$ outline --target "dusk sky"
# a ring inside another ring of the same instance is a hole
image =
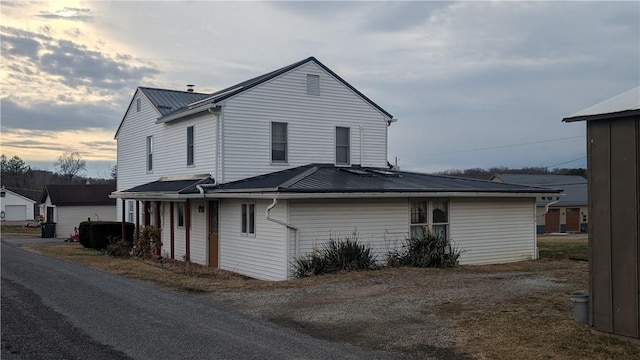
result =
[[[561,118],[640,85],[640,2],[294,2],[130,1],[126,2],[68,1],[2,1],[0,5],[2,74],[1,101],[2,154],[19,156],[35,168],[53,170],[53,164],[62,151],[78,151],[88,162],[90,176],[107,176],[116,159],[114,135],[137,86],[184,90],[186,84],[195,84],[198,92],[213,92],[313,55],[399,120],[389,127],[389,162],[397,157],[401,169],[427,172],[478,167],[586,167],[585,123],[561,124]]]

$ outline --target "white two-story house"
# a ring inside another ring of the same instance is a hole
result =
[[[463,252],[460,263],[496,263],[536,258],[535,198],[551,190],[534,187],[389,170],[387,159],[387,130],[395,121],[392,115],[356,89],[315,58],[311,57],[211,94],[139,87],[135,92],[117,132],[118,178],[117,191],[111,195],[118,198],[118,218],[141,225],[155,225],[162,229],[163,253],[165,257],[217,267],[260,279],[281,280],[291,277],[293,259],[309,252],[331,238],[344,238],[356,234],[359,240],[372,246],[381,261],[407,237],[425,227],[451,239]]]

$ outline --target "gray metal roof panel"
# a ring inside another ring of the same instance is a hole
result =
[[[157,109],[163,115],[173,112],[186,106],[191,103],[201,100],[209,96],[208,94],[192,92],[161,89],[144,87],[139,88]]]
[[[176,180],[159,180],[147,183],[122,191],[125,193],[146,193],[150,192],[157,193],[168,193],[181,194],[194,193],[198,192],[196,185],[209,184],[214,183],[214,180],[210,178],[206,178],[202,179]]]
[[[355,167],[345,168],[327,164],[312,164],[224,184],[216,188],[208,188],[207,192],[226,191],[263,191],[268,188],[272,191],[294,193],[360,192],[482,192],[505,193],[556,193],[560,191],[541,187],[510,184],[475,179],[461,178],[391,170],[383,168]],[[295,177],[299,178],[295,181],[289,181]]]
[[[581,176],[569,175],[548,175],[526,174],[497,174],[496,176],[506,183],[547,187],[557,189],[561,189],[565,195],[556,203],[552,206],[581,205],[587,205],[588,201],[588,189],[587,180]],[[537,203],[541,205],[545,204],[549,201],[538,200]]]
[[[622,113],[635,110],[640,110],[640,86],[639,86],[632,89],[596,104],[579,111],[563,119],[563,121],[569,122],[573,121],[588,120],[589,117],[606,114]]]

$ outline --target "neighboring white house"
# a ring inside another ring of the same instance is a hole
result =
[[[36,203],[34,200],[10,190],[2,186],[0,193],[0,205],[1,209],[0,218],[2,222],[25,222],[30,220],[34,220],[34,207]]]
[[[79,185],[71,184],[69,185],[46,185],[41,197],[42,207],[42,212],[45,218],[45,222],[52,222],[56,223],[56,237],[64,238],[68,238],[75,233],[75,229],[81,222],[89,220],[116,221],[116,211],[115,200],[109,197],[110,193],[114,191],[114,186],[100,184],[92,185]]]
[[[118,219],[162,228],[163,253],[167,257],[218,267],[260,279],[281,280],[291,277],[293,261],[333,237],[343,238],[356,233],[360,240],[373,246],[380,260],[412,233],[427,228],[449,238],[463,251],[461,263],[474,264],[495,263],[532,259],[536,257],[535,198],[544,194],[556,195],[558,191],[526,186],[398,171],[389,169],[387,159],[387,129],[396,119],[316,59],[311,57],[211,94],[147,88],[141,87],[136,90],[116,134],[118,159],[118,186],[112,196],[118,199]]]
[[[496,174],[490,179],[494,181],[531,186],[538,186],[562,190],[562,196],[542,196],[537,198],[537,233],[568,233],[587,232],[588,224],[588,200],[587,181],[584,177],[576,175],[530,174]]]

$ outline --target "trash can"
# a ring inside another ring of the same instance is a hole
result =
[[[55,227],[56,223],[54,222],[46,222],[42,224],[41,233],[41,237],[44,238],[51,238],[55,237]]]
[[[575,321],[581,324],[588,324],[588,300],[589,296],[587,291],[577,291],[571,294],[571,301],[573,304],[573,313]]]

